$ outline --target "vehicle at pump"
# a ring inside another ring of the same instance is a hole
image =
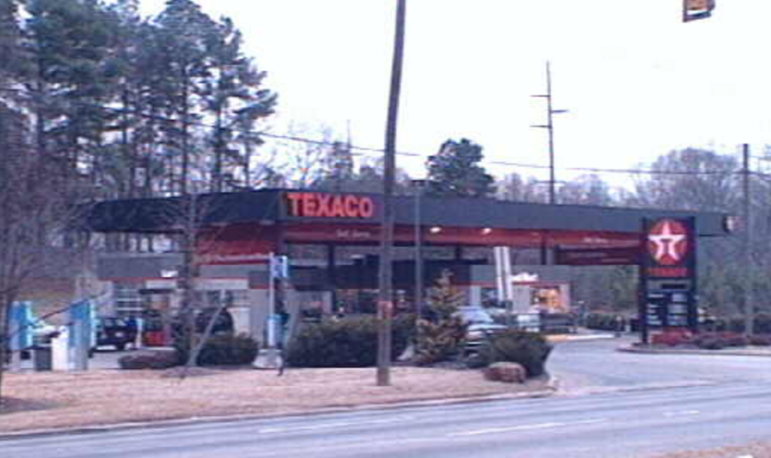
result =
[[[96,325],[97,347],[106,346],[113,346],[117,351],[124,351],[129,344],[133,344],[136,340],[138,330],[133,320],[116,317],[102,317],[97,320]]]

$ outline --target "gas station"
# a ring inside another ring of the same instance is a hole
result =
[[[469,305],[482,306],[492,302],[513,301],[514,313],[571,311],[569,266],[630,265],[640,266],[640,317],[649,329],[696,326],[696,246],[698,239],[730,235],[729,216],[721,213],[526,203],[484,199],[395,196],[393,284],[396,312],[416,312],[416,291],[426,292],[445,269],[451,271],[453,285],[465,294]],[[273,254],[288,257],[291,275],[283,284],[282,302],[289,314],[375,313],[382,196],[371,194],[268,189],[252,191],[178,197],[105,201],[92,206],[86,215],[87,229],[98,233],[173,236],[195,231],[195,293],[201,308],[226,304],[234,318],[236,330],[261,337],[269,309],[269,284],[268,260]],[[183,255],[171,245],[166,252],[104,253],[98,261],[96,275],[112,291],[113,314],[128,315],[154,310],[167,317],[180,307],[179,278]],[[512,285],[530,287],[529,294],[516,293]]]

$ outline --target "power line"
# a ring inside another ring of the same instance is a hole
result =
[[[383,154],[385,149],[372,147],[354,145],[339,141],[319,140],[294,135],[270,133],[235,127],[219,127],[213,124],[195,120],[189,120],[188,125],[212,129],[220,128],[226,131],[239,133],[257,138],[263,137],[268,138],[322,146],[335,146],[339,144],[343,144],[349,147],[351,151],[357,151],[360,153],[353,155],[364,155],[368,153],[374,153]],[[628,169],[585,167],[556,167],[557,170],[609,174],[646,175],[701,176],[729,175],[741,174],[741,171],[722,171],[718,170],[706,171],[682,171],[639,169]],[[132,109],[105,106],[97,103],[79,100],[70,102],[78,105],[89,106],[120,114],[131,114],[146,119],[169,123],[178,123],[183,121],[163,115],[146,113]],[[547,165],[494,160],[485,160],[482,164],[537,170],[550,170],[551,166]],[[402,156],[428,159],[432,154],[426,154],[403,151],[396,151],[397,155]],[[0,91],[36,95],[31,92],[23,89],[0,87]]]

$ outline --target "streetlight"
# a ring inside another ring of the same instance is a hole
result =
[[[423,191],[428,181],[423,179],[416,179],[411,181],[415,193],[414,224],[415,270],[415,289],[414,296],[416,319],[422,318],[423,306],[423,269],[422,246],[422,229],[421,227],[422,217],[421,213],[422,209],[422,201]]]

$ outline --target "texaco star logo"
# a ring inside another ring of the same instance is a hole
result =
[[[687,230],[683,224],[674,220],[661,220],[652,227],[648,235],[648,249],[651,255],[659,265],[669,266],[679,264],[683,261],[688,249]]]

